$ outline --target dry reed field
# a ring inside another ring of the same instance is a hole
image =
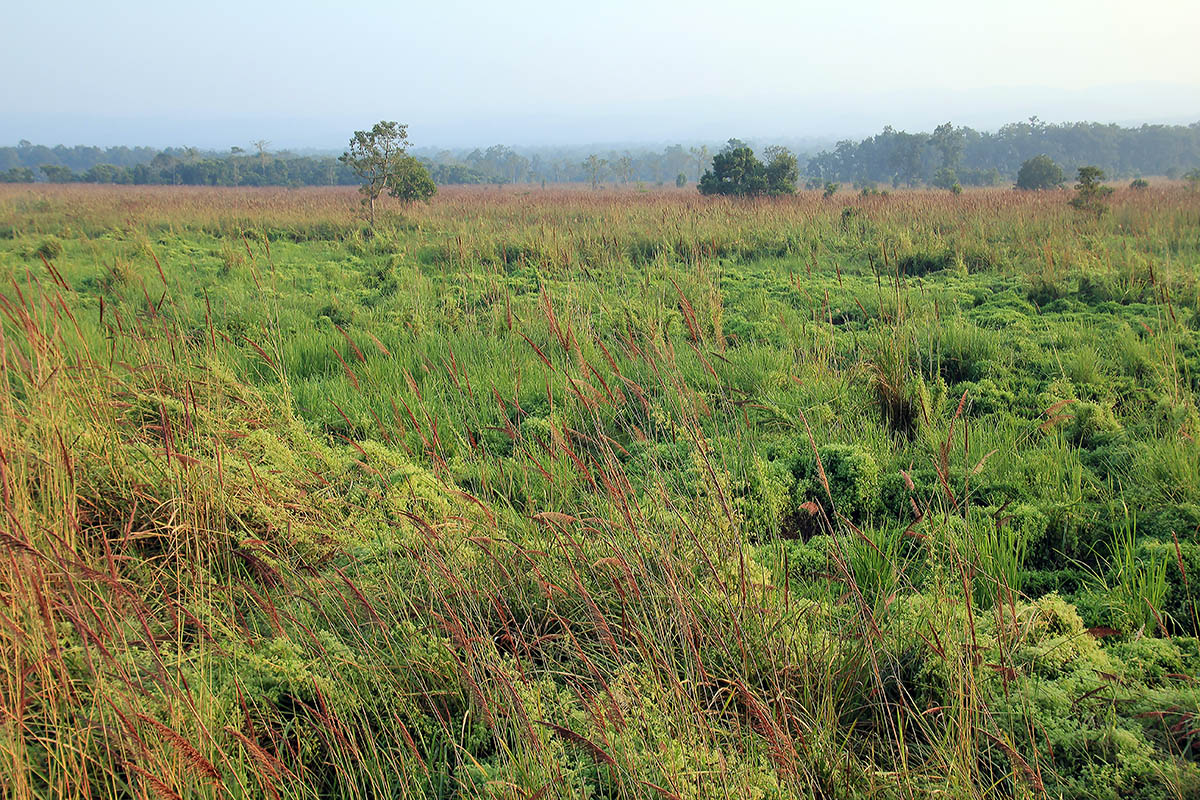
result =
[[[1200,576],[1200,194],[1167,182],[1112,194],[1102,214],[1071,208],[1066,192],[928,191],[732,200],[673,190],[444,189],[428,204],[386,206],[372,232],[352,190],[2,185],[0,198],[0,798],[36,798],[794,798],[1188,798],[1200,796],[1200,620],[1192,586]]]

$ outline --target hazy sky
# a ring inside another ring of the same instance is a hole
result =
[[[1200,119],[1200,0],[839,0],[835,2],[608,0],[588,4],[545,0],[396,2],[211,2],[14,0],[2,14],[8,32],[0,56],[0,143],[188,144],[216,148],[267,137],[278,147],[341,147],[352,131],[384,118],[407,122],[417,145],[530,144],[863,135],[887,125],[918,130],[946,120],[987,128],[1035,114],[1045,120],[1192,121]]]

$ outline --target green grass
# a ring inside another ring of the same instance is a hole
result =
[[[388,211],[372,236],[350,191],[1,188],[0,289],[0,470],[5,520],[0,527],[0,768],[13,779],[5,797],[96,796],[432,798],[1189,797],[1200,791],[1196,571],[1200,569],[1199,196],[1175,189],[1117,192],[1107,213],[1081,215],[1054,194],[907,192],[837,204],[815,194],[745,203],[673,193],[448,191],[427,205]]]

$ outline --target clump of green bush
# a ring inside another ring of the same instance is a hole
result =
[[[1080,402],[1073,405],[1074,415],[1066,430],[1067,438],[1077,446],[1090,449],[1108,442],[1121,431],[1121,426],[1114,416],[1111,408],[1091,402]]]
[[[785,464],[777,460],[766,460],[756,455],[753,458],[741,492],[735,501],[742,517],[744,529],[752,542],[772,539],[779,534],[783,520],[790,510],[792,495],[796,480],[794,475]]]
[[[28,251],[28,257],[35,259],[44,258],[47,260],[53,260],[61,256],[64,251],[63,243],[55,237],[51,236],[40,241],[37,246]]]
[[[859,519],[876,508],[880,500],[880,469],[873,455],[862,446],[846,444],[829,444],[817,448],[816,459],[811,456],[798,458],[794,469],[796,476],[796,500],[798,504],[816,500],[823,506],[833,505],[831,511],[851,519]]]

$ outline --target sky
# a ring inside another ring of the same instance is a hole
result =
[[[740,0],[733,2],[654,0],[550,0],[382,2],[289,2],[41,0],[11,3],[2,16],[9,31],[0,56],[0,143],[185,145],[221,149],[265,138],[276,148],[340,149],[353,131],[385,118],[407,123],[414,145],[445,147],[722,140],[732,136],[757,140],[866,136],[885,126],[924,131],[946,120],[987,130],[1035,115],[1045,121],[1190,122],[1200,120],[1200,5],[1199,0],[956,0]]]

